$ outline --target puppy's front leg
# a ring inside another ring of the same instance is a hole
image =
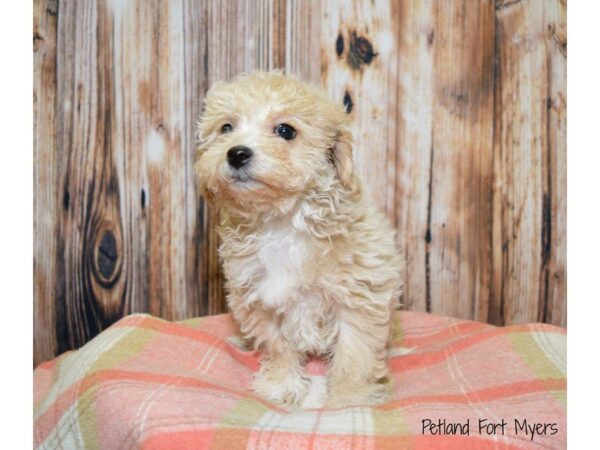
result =
[[[392,385],[387,364],[387,342],[389,334],[389,323],[382,323],[376,320],[369,320],[367,316],[359,311],[345,311],[341,316],[339,333],[330,364],[328,374],[328,386],[327,407],[336,407],[352,405],[383,403],[390,395]]]
[[[274,402],[286,405],[297,405],[301,403],[308,391],[310,385],[310,381],[304,374],[304,356],[290,348],[286,343],[281,342],[271,342],[266,344],[261,362],[261,368],[254,378],[252,386],[255,392],[267,399]]]

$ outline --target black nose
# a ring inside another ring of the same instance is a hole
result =
[[[242,145],[238,145],[233,147],[228,150],[227,157],[228,163],[235,168],[238,169],[247,163],[251,158],[253,153],[251,149],[247,147]]]

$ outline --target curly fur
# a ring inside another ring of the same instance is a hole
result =
[[[308,354],[324,357],[328,362],[328,406],[379,403],[387,397],[391,384],[386,361],[391,315],[400,300],[403,262],[395,245],[393,231],[386,218],[363,200],[360,184],[353,170],[352,143],[348,117],[341,106],[330,101],[319,90],[278,72],[258,72],[240,76],[229,82],[218,82],[208,92],[199,131],[200,143],[195,168],[202,192],[208,200],[222,207],[219,252],[225,272],[228,304],[243,333],[262,351],[261,368],[253,383],[255,391],[269,400],[290,405],[300,404],[308,391],[310,382],[303,371]],[[226,159],[227,149],[240,144],[250,147],[255,153],[241,180],[236,178]],[[291,124],[298,133],[293,140],[287,141],[273,133],[274,127],[281,123]],[[232,132],[223,134],[220,129],[226,122],[233,125]]]

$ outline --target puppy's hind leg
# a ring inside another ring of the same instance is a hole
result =
[[[327,407],[337,407],[353,405],[368,405],[381,403],[385,401],[391,396],[392,384],[387,364],[387,344],[389,332],[389,321],[373,320],[362,312],[353,310],[343,312],[341,320],[339,334],[330,363],[328,373],[328,386]]]

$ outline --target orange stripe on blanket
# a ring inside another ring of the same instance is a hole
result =
[[[50,371],[54,369],[57,363],[58,359],[59,358],[55,359],[54,359],[40,363],[36,368],[35,366],[35,370],[43,370]]]
[[[176,432],[157,433],[150,436],[140,444],[140,449],[145,450],[175,450],[200,449],[209,448],[213,440],[216,428],[208,429]]]
[[[227,344],[227,341],[197,329],[175,323],[150,318],[135,325],[138,327],[155,331],[160,333],[184,337],[197,341],[206,343],[215,346]]]
[[[460,340],[453,342],[437,351],[432,352],[414,353],[406,355],[394,357],[390,359],[390,368],[395,373],[427,367],[446,360],[448,356],[453,355],[489,339],[506,334],[505,329],[500,328],[476,334]]]
[[[396,341],[394,344],[408,347],[417,346],[424,346],[433,343],[438,343],[454,336],[458,338],[462,338],[466,335],[481,332],[490,331],[490,325],[476,322],[464,322],[454,326],[448,327],[434,333],[423,336],[417,336],[413,337],[407,335]]]
[[[562,378],[554,379],[534,380],[518,382],[467,392],[463,394],[432,395],[428,396],[420,396],[403,398],[380,406],[378,409],[389,410],[404,406],[425,403],[442,403],[463,404],[484,402],[521,395],[538,392],[566,390],[566,380]]]

